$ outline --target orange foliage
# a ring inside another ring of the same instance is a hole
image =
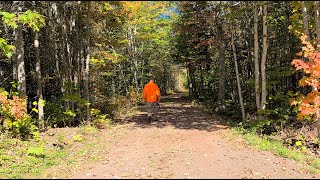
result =
[[[23,116],[27,114],[27,108],[25,99],[20,98],[17,96],[13,96],[12,99],[7,99],[7,96],[3,95],[0,95],[0,102],[2,107],[1,107],[3,112],[8,112],[17,120],[21,120]]]
[[[131,18],[135,16],[137,14],[138,10],[143,2],[141,1],[124,1],[123,4],[124,9],[127,13],[129,18]]]
[[[312,46],[310,42],[306,41],[306,37],[304,34],[301,38],[301,42],[305,45],[302,49],[302,52],[296,54],[300,56],[304,56],[309,61],[304,61],[300,59],[294,59],[291,63],[295,68],[297,70],[303,70],[305,75],[299,82],[300,86],[312,86],[312,91],[306,96],[301,96],[296,100],[291,100],[291,105],[298,105],[298,110],[299,112],[297,116],[298,119],[302,119],[304,117],[311,117],[320,118],[320,92],[317,91],[320,87],[320,52],[316,51],[314,47]]]

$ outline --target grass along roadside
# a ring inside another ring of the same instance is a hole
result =
[[[72,128],[51,128],[47,131],[41,134],[38,140],[34,139],[23,141],[13,138],[9,138],[3,134],[0,134],[0,179],[45,178],[65,178],[72,177],[74,174],[83,170],[84,165],[89,165],[96,161],[106,159],[106,155],[115,141],[127,133],[124,126],[113,126],[110,121],[110,125],[106,125],[106,129],[98,129],[94,126],[83,126]],[[118,119],[124,119],[137,113],[136,107],[129,109],[124,108],[118,115],[119,115]]]
[[[243,137],[249,145],[253,147],[258,149],[272,152],[277,155],[286,158],[292,159],[307,165],[306,171],[307,170],[311,173],[316,174],[320,173],[320,161],[317,157],[312,157],[307,154],[302,150],[295,148],[290,148],[283,145],[283,142],[274,140],[270,140],[265,136],[262,137],[257,135],[254,133],[244,129],[240,127],[234,127],[230,130],[232,130],[233,135],[237,135]]]
[[[72,176],[75,172],[79,172],[84,164],[89,164],[99,160],[103,159],[117,138],[127,133],[121,129],[111,127],[107,129],[100,130],[92,126],[83,126],[78,128],[67,128],[51,129],[41,135],[40,141],[31,140],[29,141],[21,141],[17,139],[6,138],[5,136],[0,136],[0,178],[3,179],[42,178],[66,178]]]
[[[199,108],[199,109],[208,113],[218,118],[227,123],[231,130],[233,136],[237,135],[242,137],[246,140],[247,144],[253,147],[258,149],[272,152],[276,155],[286,158],[292,159],[302,163],[307,166],[306,170],[314,174],[320,174],[320,159],[309,155],[301,149],[295,148],[290,148],[285,146],[282,141],[272,140],[268,139],[267,135],[263,136],[264,137],[259,136],[255,133],[243,128],[242,126],[236,123],[231,120],[226,116],[220,116],[213,113],[211,109],[207,107],[203,104],[195,102],[196,101],[191,101],[192,106]]]

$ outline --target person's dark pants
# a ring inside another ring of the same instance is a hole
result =
[[[147,106],[148,120],[150,124],[151,120],[151,117],[157,113],[159,109],[158,104],[157,102],[147,102]]]

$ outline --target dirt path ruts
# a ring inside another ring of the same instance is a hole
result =
[[[210,178],[218,179],[223,178],[273,178],[277,179],[286,178],[320,178],[320,176],[309,174],[303,169],[304,165],[295,161],[276,156],[269,152],[256,150],[247,146],[243,139],[232,136],[228,126],[224,125],[218,117],[208,114],[191,105],[188,101],[178,94],[169,96],[163,99],[161,103],[161,110],[152,124],[145,124],[144,120],[147,113],[142,112],[128,120],[123,125],[117,125],[125,127],[127,131],[126,135],[117,142],[113,146],[103,162],[99,162],[90,169],[72,177],[79,179],[88,178],[92,179],[121,178],[156,178],[160,179],[171,178],[197,178],[201,179]]]

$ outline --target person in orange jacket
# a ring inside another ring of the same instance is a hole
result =
[[[154,78],[151,77],[149,82],[144,86],[142,94],[143,98],[146,102],[147,106],[148,118],[148,122],[151,123],[151,118],[157,111],[159,107],[160,99],[161,93],[160,95],[160,90],[158,86],[154,81]]]

